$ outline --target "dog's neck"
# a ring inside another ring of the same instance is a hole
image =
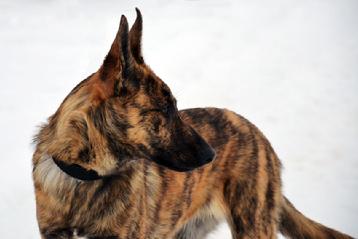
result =
[[[78,185],[99,185],[103,182],[101,181],[113,178],[117,180],[120,175],[124,177],[120,180],[127,180],[127,174],[130,170],[134,176],[133,170],[137,166],[131,165],[125,170],[121,174],[110,176],[103,176],[99,175],[96,171],[86,169],[75,164],[66,164],[48,155],[44,154],[40,158],[36,164],[34,165],[33,172],[34,181],[40,185],[45,192],[52,193],[60,195],[65,192],[68,192]]]
[[[138,199],[129,203],[128,198],[133,194],[142,200],[143,196],[141,194],[144,180],[143,179],[144,173],[141,171],[144,167],[141,162],[138,162],[138,167],[130,167],[125,171],[120,174],[102,178],[104,179],[95,180],[99,174],[89,173],[84,168],[78,169],[78,166],[68,165],[63,165],[57,160],[44,153],[34,166],[33,173],[35,188],[38,192],[38,195],[45,195],[49,198],[55,199],[47,203],[46,207],[57,209],[60,208],[66,208],[68,204],[73,208],[80,208],[85,205],[89,205],[95,202],[99,201],[99,205],[96,209],[103,212],[107,211],[112,213],[111,209],[118,205],[123,205],[116,210],[117,215],[125,214],[129,207],[140,208]],[[87,209],[78,211],[76,217],[69,212],[64,212],[63,223],[69,223],[70,227],[71,238],[88,238],[82,237],[76,232],[76,228],[80,228],[84,230],[84,235],[94,233],[91,226],[86,224],[77,225],[76,218],[78,216],[82,218],[94,218],[98,216],[96,210]],[[79,176],[78,172],[87,174],[86,177],[93,180],[80,180],[79,177],[84,178],[84,174]],[[117,195],[119,191],[122,197],[115,197],[112,195]]]

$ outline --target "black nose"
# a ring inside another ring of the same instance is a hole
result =
[[[199,161],[201,161],[202,165],[209,163],[213,161],[216,155],[214,150],[208,145],[206,149],[202,152],[200,153],[198,159],[199,157]]]
[[[211,146],[193,129],[189,128],[187,131],[177,130],[175,139],[170,146],[166,149],[156,150],[155,154],[150,157],[155,162],[170,169],[177,171],[182,172],[193,170],[211,162],[212,162],[215,157],[215,152]]]

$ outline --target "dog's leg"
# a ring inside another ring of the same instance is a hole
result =
[[[226,188],[225,191],[228,202],[229,214],[227,218],[231,231],[232,235],[234,239],[253,239],[251,238],[260,239],[273,239],[277,238],[277,222],[278,220],[276,206],[270,206],[266,201],[260,200],[255,191],[244,183],[240,184],[235,182],[231,186]]]
[[[244,218],[237,214],[233,214],[231,220],[229,220],[229,226],[230,226],[233,239],[251,239],[255,238],[260,239],[276,239],[277,237],[277,228],[276,223],[271,223],[267,225],[267,224],[263,227],[254,225],[252,226],[247,227],[247,225],[244,225]]]

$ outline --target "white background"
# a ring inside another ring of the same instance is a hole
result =
[[[55,111],[62,100],[76,84],[98,68],[108,50],[116,32],[121,14],[126,14],[131,24],[135,17],[134,7],[138,6],[142,11],[144,18],[144,53],[146,61],[163,80],[168,83],[178,100],[180,108],[204,106],[226,107],[238,112],[256,124],[268,137],[283,163],[284,192],[300,211],[315,220],[358,237],[358,32],[358,2],[345,0],[273,0],[269,1],[247,0],[147,1],[101,1],[89,0],[59,1],[32,0],[22,1],[0,0],[0,171],[0,238],[39,238],[35,215],[35,206],[31,175],[31,137],[36,131],[36,127]],[[230,238],[227,226],[223,225],[209,238]]]

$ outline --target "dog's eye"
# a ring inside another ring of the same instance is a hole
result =
[[[169,106],[167,105],[166,105],[161,109],[162,113],[167,114],[168,114],[169,110]]]
[[[158,108],[151,108],[149,109],[145,109],[141,111],[141,115],[144,115],[155,112],[160,112],[158,113],[162,112],[162,110]]]
[[[155,108],[145,109],[141,111],[142,116],[143,115],[147,115],[146,114],[155,112],[165,114],[163,115],[167,115],[169,112],[169,106],[165,105],[167,106],[165,106],[161,108]]]

